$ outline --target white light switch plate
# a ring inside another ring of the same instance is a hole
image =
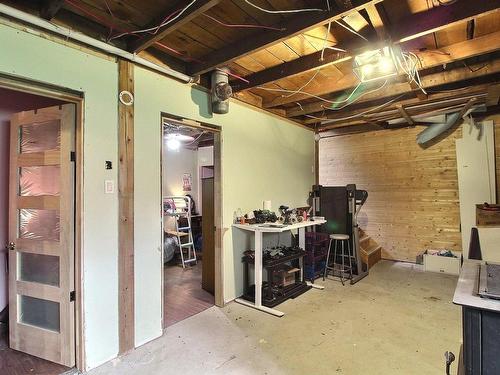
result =
[[[105,180],[105,194],[113,194],[115,190],[115,187],[114,180]]]

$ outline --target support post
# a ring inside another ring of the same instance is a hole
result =
[[[120,354],[124,353],[133,349],[135,344],[134,305],[134,106],[133,102],[134,88],[134,67],[132,63],[124,60],[119,60],[119,92],[124,100],[118,99],[119,128],[118,132],[119,142],[118,190],[119,198],[119,254],[118,258],[119,282],[119,350]]]

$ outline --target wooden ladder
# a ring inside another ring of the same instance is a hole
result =
[[[377,262],[381,260],[382,247],[371,237],[365,233],[360,229],[360,239],[359,243],[360,247],[360,253],[363,263],[367,264],[369,269],[373,267]]]

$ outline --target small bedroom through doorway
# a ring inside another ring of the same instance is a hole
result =
[[[211,130],[192,124],[165,118],[162,121],[163,130],[162,161],[163,227],[164,231],[163,252],[163,298],[164,302],[163,325],[167,327],[205,310],[214,305],[215,283],[215,228],[214,153],[214,141],[216,134]]]

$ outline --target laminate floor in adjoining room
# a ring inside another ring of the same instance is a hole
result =
[[[88,375],[158,375],[181,374],[295,375],[310,374],[368,375],[443,375],[445,371],[444,351],[453,351],[457,357],[451,373],[456,374],[461,337],[461,310],[451,302],[458,277],[423,272],[421,266],[383,261],[375,265],[369,276],[356,284],[343,286],[337,280],[316,281],[326,286],[324,291],[313,289],[293,300],[289,300],[276,307],[286,315],[278,318],[236,303],[230,303],[222,309],[212,307],[167,329],[164,336],[147,344],[131,353],[91,371]]]
[[[69,370],[69,368],[17,351],[9,348],[8,339],[8,333],[6,328],[0,326],[0,375],[59,375]]]
[[[203,311],[214,305],[214,296],[201,288],[202,262],[198,260],[197,265],[189,266],[185,269],[177,265],[166,265],[164,268],[164,286],[165,284],[164,295],[165,327],[168,327],[187,318]]]

